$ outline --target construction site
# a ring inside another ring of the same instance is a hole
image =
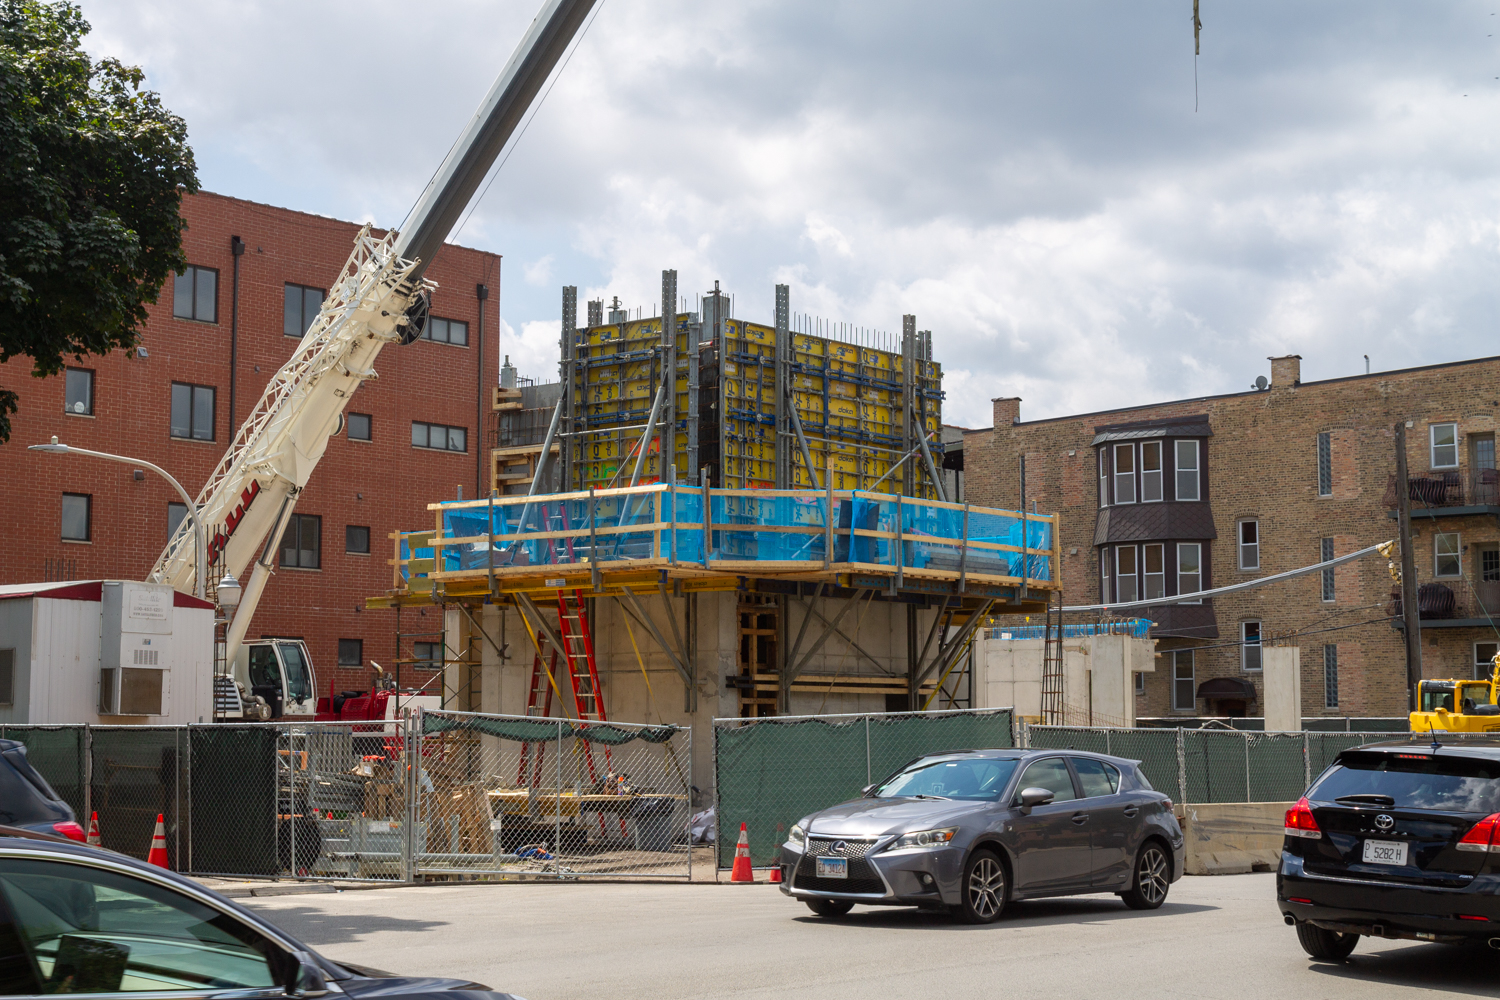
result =
[[[507,364],[494,398],[490,497],[430,503],[433,522],[390,538],[391,588],[367,599],[367,609],[390,609],[397,667],[431,663],[413,644],[441,641],[441,707],[447,711],[567,719],[585,725],[615,720],[711,729],[711,720],[968,708],[977,705],[970,659],[973,641],[993,615],[1057,615],[1057,518],[1047,513],[990,509],[950,500],[941,480],[942,371],[932,359],[933,336],[904,315],[900,335],[794,329],[788,286],[775,287],[775,319],[766,325],[733,316],[730,296],[716,286],[684,312],[675,270],[662,273],[662,303],[652,318],[592,300],[580,326],[576,287],[563,288],[558,383],[526,383]],[[713,748],[705,739],[694,746],[690,784],[709,800]]]

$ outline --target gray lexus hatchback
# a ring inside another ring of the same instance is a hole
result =
[[[1158,908],[1183,870],[1184,838],[1168,797],[1154,790],[1133,760],[1071,750],[964,750],[925,755],[864,791],[864,797],[814,813],[793,825],[782,849],[782,891],[806,903],[818,916],[835,917],[848,913],[855,903],[945,908],[970,923],[986,923],[998,918],[1007,901],[1073,894],[1115,893],[1136,910]]]

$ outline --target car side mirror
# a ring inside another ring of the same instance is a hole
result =
[[[1018,803],[1024,813],[1028,813],[1033,807],[1049,804],[1054,800],[1054,793],[1050,790],[1039,787],[1028,787],[1021,791],[1018,798]]]
[[[876,784],[868,784],[861,789],[861,797],[867,796],[873,789],[877,787]]]
[[[296,998],[313,998],[326,996],[329,992],[323,970],[309,953],[302,951],[292,952],[292,957],[298,964],[292,983],[286,990],[287,996]]]

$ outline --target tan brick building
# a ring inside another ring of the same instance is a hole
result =
[[[1006,507],[1022,501],[1062,514],[1064,602],[1073,605],[1167,596],[1241,582],[1303,566],[1395,537],[1394,425],[1406,421],[1426,677],[1472,676],[1500,640],[1492,615],[1500,616],[1500,498],[1495,469],[1495,431],[1500,412],[1500,356],[1303,384],[1299,355],[1273,359],[1266,389],[1022,422],[1019,398],[994,399],[994,426],[964,435],[966,500]],[[1193,604],[1145,610],[1158,640],[1157,671],[1138,675],[1137,715],[1261,715],[1260,645],[1293,635],[1301,650],[1304,715],[1389,716],[1406,713],[1405,657],[1387,561],[1373,556],[1325,572]],[[1025,497],[1021,495],[1021,458],[1025,458]]]

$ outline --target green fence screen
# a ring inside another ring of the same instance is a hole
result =
[[[747,827],[753,866],[771,866],[790,826],[809,813],[859,796],[864,785],[881,780],[909,761],[926,753],[965,748],[1005,748],[1013,746],[1011,709],[933,713],[902,713],[847,716],[715,720],[714,729],[718,867],[731,868],[741,822]]]

